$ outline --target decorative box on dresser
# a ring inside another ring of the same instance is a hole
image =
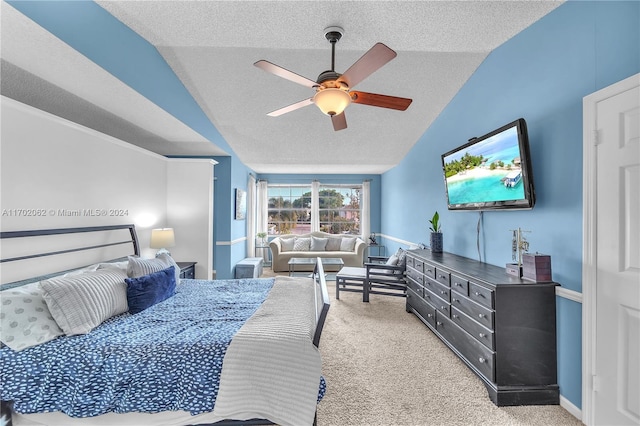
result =
[[[552,282],[532,282],[508,275],[503,268],[448,253],[433,253],[429,250],[410,250],[407,254],[407,272],[408,282],[406,310],[415,314],[483,381],[493,402],[498,406],[559,404],[559,388],[557,384],[556,324],[555,287],[559,284]]]

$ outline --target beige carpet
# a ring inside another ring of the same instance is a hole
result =
[[[405,298],[371,295],[370,303],[363,303],[361,293],[341,293],[340,300],[335,300],[335,281],[327,281],[332,302],[320,343],[323,362],[323,374],[327,382],[327,392],[318,407],[318,426],[375,425],[582,425],[580,421],[559,406],[496,407],[490,400],[483,384],[416,316],[405,312]]]

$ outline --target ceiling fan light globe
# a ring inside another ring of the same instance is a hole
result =
[[[314,102],[323,113],[330,116],[341,114],[351,102],[351,98],[348,92],[335,88],[326,88],[317,92],[313,98]]]

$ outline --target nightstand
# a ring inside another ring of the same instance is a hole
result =
[[[180,269],[180,278],[189,279],[195,279],[195,264],[198,262],[176,262],[178,266]]]

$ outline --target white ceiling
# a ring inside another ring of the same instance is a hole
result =
[[[158,50],[242,162],[259,173],[381,173],[397,165],[491,51],[560,5],[562,1],[144,1],[100,1],[96,2],[152,44]],[[8,96],[165,155],[220,155],[222,150],[3,2],[2,7],[2,94]],[[335,133],[329,118],[312,105],[278,117],[268,117],[266,113],[312,96],[313,90],[264,72],[252,64],[262,58],[313,80],[323,71],[331,68],[331,48],[322,31],[329,26],[341,26],[346,32],[336,47],[336,72],[343,72],[378,41],[397,51],[397,57],[358,85],[357,90],[414,99],[405,112],[354,104],[346,109],[348,128]]]

